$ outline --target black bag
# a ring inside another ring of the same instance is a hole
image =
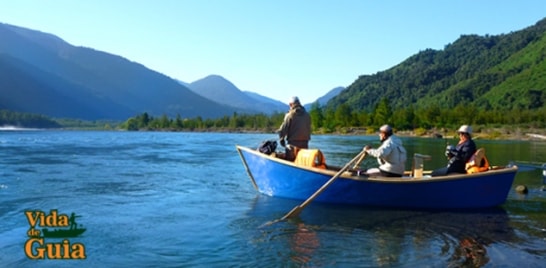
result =
[[[277,141],[275,140],[266,140],[268,141],[263,141],[259,147],[258,146],[258,151],[260,151],[262,153],[269,155],[275,151],[277,147]]]

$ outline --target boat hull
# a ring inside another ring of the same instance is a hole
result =
[[[505,202],[517,172],[517,166],[473,174],[465,174],[426,178],[414,178],[410,177],[396,178],[371,178],[348,175],[343,175],[334,181],[330,186],[313,200],[317,202],[384,207],[438,209],[468,209],[492,207],[500,205]],[[260,153],[247,147],[236,146],[250,178],[256,189],[261,193],[271,196],[303,200],[307,199],[336,174],[336,170],[327,170],[308,167],[299,167],[290,162]]]

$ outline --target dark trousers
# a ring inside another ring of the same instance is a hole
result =
[[[386,177],[402,177],[402,174],[397,174],[389,172],[379,169],[381,174],[381,176]]]
[[[440,168],[432,171],[431,176],[445,176],[449,174],[455,173],[459,173],[464,174],[467,172],[462,172],[453,170],[448,167],[443,167],[445,168]]]
[[[287,146],[285,148],[285,159],[290,161],[294,161],[296,157],[297,153],[299,149],[307,149],[308,147],[308,141],[289,141]]]

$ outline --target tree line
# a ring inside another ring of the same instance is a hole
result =
[[[314,133],[341,133],[348,132],[353,128],[365,129],[372,134],[381,124],[391,124],[396,130],[405,131],[413,131],[423,134],[430,129],[454,129],[463,124],[478,125],[490,127],[516,127],[546,129],[546,106],[534,110],[514,108],[510,110],[490,109],[481,108],[472,104],[466,105],[460,104],[452,108],[444,108],[437,104],[424,107],[411,104],[406,107],[394,109],[387,98],[382,98],[372,111],[356,110],[344,103],[334,109],[314,103],[309,109]],[[0,126],[10,126],[34,128],[119,129],[133,131],[175,131],[248,132],[273,132],[282,124],[284,113],[264,114],[244,114],[234,113],[230,116],[213,119],[205,119],[199,116],[194,118],[183,118],[179,115],[173,118],[163,115],[155,117],[146,112],[121,122],[108,121],[88,122],[79,120],[53,119],[41,115],[0,110]]]
[[[524,109],[500,110],[491,109],[485,110],[471,104],[467,105],[460,104],[452,108],[447,109],[434,104],[426,107],[417,107],[411,104],[403,108],[393,109],[387,98],[382,98],[371,112],[363,110],[356,111],[346,104],[341,104],[335,109],[328,108],[314,103],[308,111],[311,117],[314,133],[328,133],[343,132],[350,128],[366,128],[373,133],[381,124],[390,124],[397,130],[408,130],[440,128],[452,129],[464,124],[489,126],[494,127],[517,126],[525,126],[535,128],[545,128],[546,107],[533,110]],[[122,129],[135,131],[140,130],[202,131],[249,131],[272,132],[278,128],[283,120],[285,114],[277,113],[271,115],[261,114],[242,114],[234,113],[230,116],[214,119],[205,119],[198,117],[191,119],[178,116],[171,118],[165,115],[154,117],[146,113],[130,118],[119,126]]]
[[[25,113],[16,112],[5,110],[0,110],[0,126],[11,126],[23,128],[60,128],[61,126],[58,122],[45,116],[37,114]]]

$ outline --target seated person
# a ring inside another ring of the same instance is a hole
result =
[[[459,138],[459,142],[455,147],[451,146],[452,145],[447,146],[445,153],[448,159],[448,163],[446,167],[434,170],[431,175],[434,176],[443,176],[447,175],[451,173],[459,173],[466,174],[466,164],[472,156],[476,151],[476,146],[471,136],[472,132],[472,128],[467,125],[462,125],[458,130]]]
[[[380,128],[379,137],[382,145],[376,149],[372,149],[368,144],[364,148],[367,154],[377,158],[380,165],[379,168],[369,169],[366,173],[371,176],[394,177],[400,177],[404,174],[406,157],[406,151],[402,144],[402,142],[398,137],[394,136],[392,128],[388,125],[384,125]]]

